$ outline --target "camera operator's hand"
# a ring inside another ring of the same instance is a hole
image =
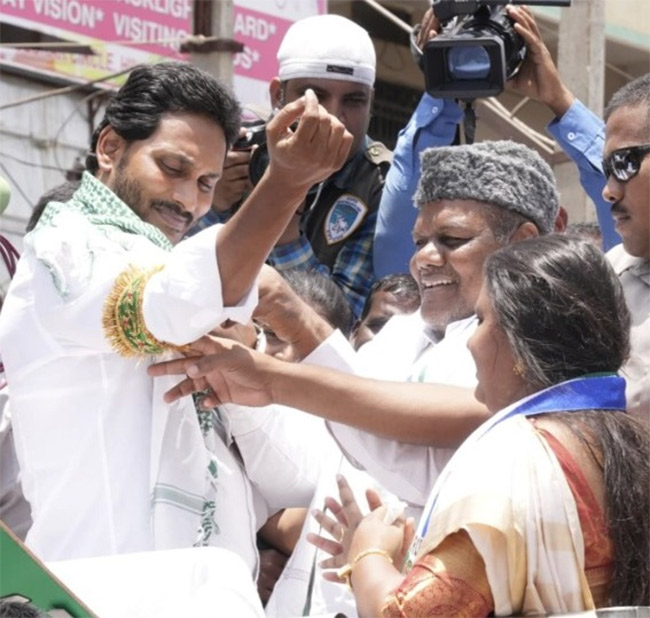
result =
[[[231,150],[227,153],[224,165],[223,174],[215,186],[212,208],[218,212],[223,212],[228,210],[248,193],[252,190],[252,184],[249,175],[249,166],[252,153],[252,150]]]
[[[416,42],[419,49],[422,50],[425,44],[436,36],[440,31],[440,24],[438,20],[435,16],[432,8],[429,8],[425,13],[421,22],[419,30],[417,31]]]
[[[513,19],[515,30],[525,41],[527,48],[526,56],[518,72],[508,83],[509,87],[523,95],[534,99],[546,104],[557,117],[561,117],[569,109],[575,98],[562,81],[560,75],[548,49],[544,43],[538,26],[533,15],[528,8],[519,6],[510,6],[506,8],[509,16]]]
[[[308,88],[303,97],[283,106],[267,126],[267,140],[270,156],[270,162],[266,172],[267,176],[286,182],[288,187],[304,189],[305,193],[313,185],[328,177],[343,166],[349,153],[354,137],[335,116],[331,115],[320,105],[314,91]],[[291,127],[297,120],[298,124],[294,131]]]

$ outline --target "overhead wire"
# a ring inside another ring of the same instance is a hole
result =
[[[37,101],[54,96],[67,93],[86,88],[95,84],[104,82],[130,72],[133,67],[130,67],[115,73],[109,74],[96,79],[48,91],[40,94],[22,98],[6,104],[0,105],[0,111],[9,108]]]
[[[58,166],[62,166],[58,156],[58,139],[65,127],[79,110],[82,105],[84,105],[96,97],[102,96],[106,93],[100,89],[98,91],[91,93],[78,102],[70,113],[61,124],[56,132],[52,141],[54,148],[53,153],[55,161]]]
[[[25,160],[5,152],[0,151],[0,157],[4,157],[12,160],[16,162],[30,167],[49,170],[54,171],[66,172],[68,170],[66,168],[59,166],[53,166],[45,164],[40,164],[28,161]]]
[[[75,47],[73,48],[112,45],[133,46],[158,44],[163,45],[171,43],[181,43],[195,40],[200,43],[218,39],[218,37],[201,35],[189,35],[181,37],[172,37],[148,39],[136,41],[130,39],[106,41],[104,40],[93,40],[89,42],[58,41],[28,42],[8,42],[0,43],[0,47],[39,49]]]
[[[161,44],[179,42],[190,42],[201,44],[218,40],[218,37],[201,35],[190,35],[183,37],[150,39],[141,41],[124,40],[120,41],[93,41],[92,43],[72,42],[11,43],[0,43],[0,47],[31,48],[35,49],[53,47],[68,47],[119,45],[138,45]],[[106,75],[99,78],[45,92],[20,99],[0,106],[1,110],[37,101],[49,97],[67,93],[90,86],[108,81],[130,72],[133,66],[114,73]]]

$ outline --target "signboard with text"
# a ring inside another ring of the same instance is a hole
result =
[[[235,57],[234,80],[234,89],[242,103],[250,103],[270,107],[268,92],[268,83],[277,73],[276,53],[282,39],[292,23],[306,17],[327,12],[327,0],[235,0],[234,38],[244,44],[244,51]]]
[[[192,0],[0,0],[0,20],[5,23],[57,37],[64,40],[91,47],[95,55],[85,55],[24,48],[0,47],[0,63],[74,81],[84,82],[123,71],[138,63],[156,62],[166,59],[188,59],[179,50],[180,43],[192,32]],[[243,103],[267,104],[268,81],[277,73],[276,52],[281,40],[291,23],[301,18],[326,12],[328,0],[234,0],[234,26],[233,38],[244,44],[244,51],[234,57],[235,91]],[[125,78],[117,78],[108,83],[109,88],[119,85]]]

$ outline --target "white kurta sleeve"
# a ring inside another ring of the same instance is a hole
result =
[[[355,352],[348,340],[343,335],[339,330],[335,330],[323,342],[301,361],[303,364],[327,367],[348,373],[355,373],[356,356]]]
[[[222,226],[215,225],[181,242],[173,249],[163,269],[152,276],[145,287],[143,306],[143,317],[148,329],[157,339],[177,345],[181,345],[195,340],[227,319],[243,323],[249,320],[257,303],[257,286],[253,287],[236,307],[223,307],[222,286],[215,250],[218,233]]]
[[[84,217],[74,213],[62,213],[52,227],[36,231],[26,239],[26,254],[35,256],[35,278],[41,292],[34,307],[50,335],[60,341],[104,352],[112,349],[106,330],[106,314],[117,316],[116,308],[136,316],[129,319],[139,323],[146,337],[151,335],[161,342],[179,345],[190,343],[227,319],[246,322],[257,303],[257,290],[255,285],[237,307],[224,308],[215,247],[220,226],[214,226],[179,244],[170,253],[162,250],[143,237],[116,231],[108,234],[91,225]],[[132,305],[127,308],[118,307],[124,298],[128,299],[135,295]],[[122,329],[122,317],[112,317],[112,323]],[[135,276],[139,277],[140,287],[131,285]],[[116,306],[109,310],[112,297]],[[118,291],[123,296],[116,300]],[[67,319],[61,319],[63,311]]]

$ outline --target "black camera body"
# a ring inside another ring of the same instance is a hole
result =
[[[266,120],[261,119],[242,123],[242,128],[245,129],[245,134],[238,138],[233,145],[233,150],[245,151],[250,150],[254,147],[266,143]]]
[[[243,123],[243,128],[247,131],[233,145],[233,150],[248,151],[253,150],[249,164],[249,175],[252,185],[256,186],[266,170],[270,161],[270,154],[268,148],[266,134],[266,128],[268,120],[259,120]],[[291,125],[292,130],[297,129],[297,122]],[[308,194],[311,194],[312,188]]]
[[[259,182],[269,162],[269,156],[266,135],[266,128],[268,121],[264,119],[257,119],[252,121],[246,121],[242,123],[242,128],[245,129],[245,133],[237,139],[232,148],[239,151],[249,151],[253,150],[249,164],[249,176],[254,187]]]
[[[432,9],[441,25],[441,33],[432,40],[426,43],[422,51],[426,90],[432,96],[440,98],[455,98],[463,100],[473,100],[477,98],[496,95],[503,91],[507,80],[515,75],[526,53],[525,43],[515,30],[512,21],[505,11],[506,3],[521,4],[524,0],[432,0]],[[571,0],[526,0],[527,5],[570,6]]]

